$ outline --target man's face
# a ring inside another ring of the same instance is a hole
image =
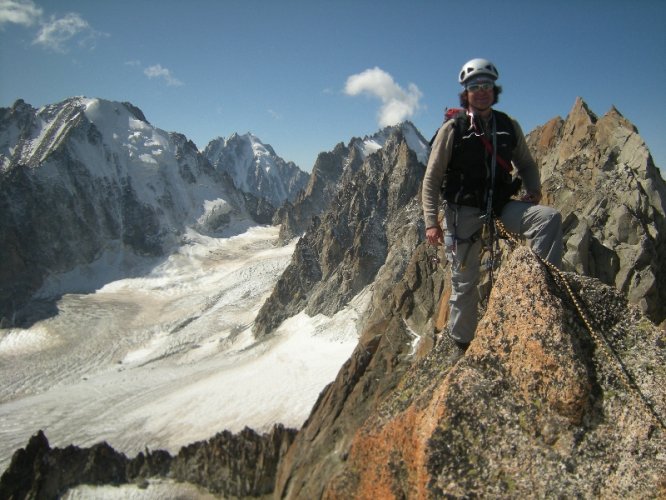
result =
[[[491,82],[483,82],[481,83],[477,83],[467,86],[468,98],[469,105],[477,110],[482,111],[491,107],[494,100],[494,84]]]

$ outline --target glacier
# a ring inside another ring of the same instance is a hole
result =
[[[144,276],[116,280],[89,294],[65,294],[57,303],[59,314],[24,329],[4,329],[0,341],[0,467],[6,468],[14,451],[23,446],[38,429],[43,429],[53,446],[89,446],[102,440],[131,457],[146,449],[165,449],[175,454],[181,446],[208,438],[225,429],[236,433],[246,426],[266,433],[275,423],[298,428],[307,417],[321,390],[331,382],[358,342],[358,323],[368,303],[368,293],[361,293],[346,309],[331,317],[300,314],[285,321],[270,337],[257,342],[250,333],[253,318],[290,259],[296,242],[283,247],[274,246],[280,228],[256,226],[232,238],[211,238],[190,231],[187,244]]]

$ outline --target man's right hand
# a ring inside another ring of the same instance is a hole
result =
[[[443,233],[441,227],[437,226],[433,226],[426,229],[426,238],[429,244],[437,246],[441,245],[443,241]]]

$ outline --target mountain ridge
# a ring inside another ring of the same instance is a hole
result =
[[[376,148],[376,135],[371,141],[352,139],[350,146],[337,149],[350,153],[348,158],[337,157],[337,165],[343,169],[328,184],[331,195],[328,208],[312,216],[311,223],[297,244],[293,262],[278,282],[273,293],[258,313],[253,330],[260,337],[266,335],[283,320],[303,309],[309,315],[319,314],[333,315],[365,287],[371,284],[386,263],[387,257],[398,248],[408,248],[416,240],[424,225],[413,216],[418,212],[418,193],[425,166],[409,145],[411,129],[418,134],[410,123],[400,127],[385,128],[382,148]],[[396,262],[394,270],[403,268],[409,256],[401,254],[403,263]],[[404,244],[399,240],[408,234],[410,243]],[[359,151],[362,147],[368,154],[364,157]],[[313,170],[313,179],[317,180],[317,172]],[[420,135],[420,144],[426,143]],[[319,192],[326,193],[326,186]]]
[[[409,120],[398,125],[385,127],[375,133],[362,138],[352,137],[346,145],[342,142],[337,144],[332,151],[320,153],[313,167],[308,185],[293,201],[279,208],[274,216],[273,223],[280,226],[280,241],[286,242],[302,234],[308,227],[312,220],[324,212],[347,179],[351,179],[368,156],[381,150],[395,133],[400,132],[405,139],[408,148],[412,150],[421,164],[426,165],[428,146],[427,142],[413,124]]]
[[[580,99],[565,119],[554,119],[528,135],[528,144],[541,164],[545,198],[565,214],[566,278],[627,373],[663,423],[655,422],[617,374],[618,368],[591,336],[561,284],[525,248],[507,248],[472,345],[460,360],[454,359],[451,345],[436,339],[436,315],[449,278],[448,266],[437,250],[424,244],[419,190],[424,166],[398,129],[380,150],[364,157],[357,148],[338,144],[332,153],[322,153],[321,167],[299,199],[303,205],[329,196],[327,205],[305,228],[290,265],[256,322],[257,336],[269,335],[282,314],[298,311],[332,314],[363,288],[372,288],[372,305],[362,323],[360,342],[333,382],[324,389],[307,420],[282,455],[271,480],[276,498],[425,498],[477,496],[499,497],[552,496],[628,496],[645,499],[665,492],[664,440],[666,341],[664,330],[655,326],[660,314],[654,290],[664,289],[659,257],[665,236],[659,212],[664,203],[664,182],[634,128],[613,111],[598,119]],[[636,275],[649,287],[617,285],[619,277]],[[207,466],[203,460],[191,464],[195,471]],[[38,488],[41,478],[31,476]]]
[[[49,277],[69,272],[76,266],[90,264],[108,252],[142,258],[159,258],[179,243],[186,226],[205,234],[222,236],[233,234],[252,225],[270,222],[274,209],[263,200],[237,190],[228,174],[215,170],[185,135],[166,132],[149,124],[137,108],[117,102],[77,97],[37,110],[21,101],[2,113],[0,124],[0,235],[4,243],[0,251],[0,315],[3,325],[34,320],[31,311],[23,308]]]

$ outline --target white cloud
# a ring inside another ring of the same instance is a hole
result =
[[[157,65],[150,66],[144,69],[144,73],[149,79],[156,78],[163,78],[168,86],[179,86],[183,85],[183,82],[174,77],[169,69],[163,67],[159,64],[155,64]]]
[[[87,46],[94,49],[94,43],[97,38],[106,35],[95,30],[77,13],[70,13],[61,18],[51,17],[50,21],[42,23],[41,29],[33,43],[39,45],[56,52],[65,53],[68,51],[68,43],[74,39],[78,40],[78,44],[83,47]]]
[[[76,41],[80,47],[94,48],[96,40],[100,37],[109,35],[97,31],[90,26],[88,22],[77,13],[70,13],[59,19],[52,15],[48,21],[44,21],[43,10],[31,0],[0,0],[0,30],[5,24],[12,23],[29,27],[39,23],[40,28],[32,43],[55,52],[64,53],[68,52],[70,43]]]
[[[42,15],[42,9],[38,7],[30,0],[25,0],[21,1],[17,0],[0,0],[0,27],[7,23],[19,24],[26,26],[31,26],[37,22],[38,22]]]
[[[376,67],[348,77],[344,90],[346,94],[353,96],[364,94],[379,98],[382,102],[378,115],[379,125],[383,127],[397,124],[413,116],[415,112],[421,108],[419,101],[422,96],[421,92],[415,84],[410,83],[406,91],[396,83],[391,75],[379,68]]]

